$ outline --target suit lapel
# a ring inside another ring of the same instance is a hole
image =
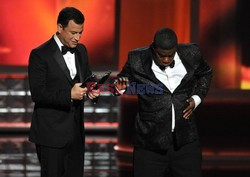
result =
[[[65,75],[69,81],[70,82],[72,83],[72,80],[70,76],[70,73],[63,57],[59,49],[55,51],[54,56],[53,56],[56,61],[62,70]]]
[[[82,76],[83,71],[82,73],[83,69],[82,66],[84,65],[82,63],[80,51],[77,49],[75,53],[75,61],[78,74],[79,74],[80,82],[83,82],[83,74]]]
[[[179,89],[179,87],[180,87],[191,79],[192,76],[193,78],[194,73],[194,69],[190,63],[188,62],[188,58],[192,57],[189,51],[188,53],[183,52],[183,50],[179,47],[178,46],[177,52],[187,72],[187,73],[183,78],[181,81],[181,82],[177,88],[176,87],[175,91]]]
[[[64,74],[70,83],[72,84],[72,80],[70,76],[70,73],[64,59],[62,54],[61,53],[61,52],[58,47],[53,37],[52,37],[50,41],[51,46],[53,53],[53,57],[59,66],[62,70]]]
[[[152,66],[152,57],[153,57],[151,52],[149,48],[148,51],[148,53],[143,53],[146,55],[141,57],[142,61],[142,66],[146,75],[146,77],[147,77],[151,80],[156,83],[160,82],[159,81],[155,76],[155,75],[152,70],[151,68]]]

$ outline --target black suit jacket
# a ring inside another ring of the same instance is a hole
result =
[[[63,57],[53,37],[51,39],[37,48],[32,50],[30,56],[28,70],[30,88],[32,99],[35,103],[29,139],[33,142],[37,144],[54,147],[62,147],[70,140],[75,132],[83,132],[82,124],[83,120],[83,101],[77,101],[71,102],[71,89],[74,84],[70,76],[70,74]],[[78,43],[75,55],[77,72],[81,82],[88,76],[92,74],[89,69],[87,52],[85,46]]]
[[[185,101],[193,95],[198,95],[203,100],[208,91],[212,75],[212,71],[203,58],[197,45],[193,44],[180,44],[177,48],[177,52],[182,62],[186,69],[187,73],[182,80],[180,84],[172,94],[169,89],[156,78],[151,68],[154,55],[150,47],[136,49],[128,53],[128,59],[121,72],[118,76],[124,76],[128,77],[130,82],[134,82],[133,87],[137,88],[139,110],[139,114],[136,119],[135,124],[135,146],[156,150],[166,150],[172,142],[171,128],[172,122],[172,114],[171,105],[174,104],[176,121],[175,128],[176,143],[177,147],[184,145],[197,139],[198,137],[197,131],[193,116],[187,120],[183,118],[183,111],[189,104]],[[155,92],[147,92],[148,86],[155,87],[155,85],[161,86],[162,90],[156,87]],[[131,88],[127,88],[127,92],[132,89]]]

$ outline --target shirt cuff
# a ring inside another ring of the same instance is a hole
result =
[[[201,99],[200,98],[198,95],[193,95],[192,97],[194,100],[195,104],[195,108],[194,108],[195,110],[197,106],[201,103]]]

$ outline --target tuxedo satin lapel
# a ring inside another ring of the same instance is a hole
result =
[[[75,53],[75,60],[77,71],[79,75],[80,79],[80,82],[83,82],[83,77],[82,72],[83,74],[83,70],[82,66],[83,66],[82,62],[82,58],[80,53],[78,49],[77,49]]]
[[[72,83],[72,80],[70,76],[70,72],[69,71],[62,55],[59,49],[57,50],[55,50],[54,56],[53,56],[56,61],[60,67],[63,71],[65,75],[69,81],[70,82]]]
[[[146,75],[150,80],[152,80],[155,84],[162,83],[164,91],[170,92],[168,88],[159,80],[156,77],[151,67],[152,67],[152,62],[153,56],[151,55],[153,55],[151,51],[150,50],[152,49],[148,49],[149,51],[146,56],[142,56],[141,58],[143,58],[142,64]]]
[[[156,83],[160,82],[159,81],[155,76],[155,75],[152,70],[151,68],[152,64],[152,58],[151,54],[152,55],[150,51],[149,54],[145,56],[140,57],[142,58],[142,65],[144,69],[146,76],[151,80]]]
[[[52,37],[50,41],[50,43],[52,51],[53,57],[59,66],[62,70],[69,82],[72,84],[72,80],[70,76],[70,73],[64,60],[63,55],[62,55],[60,50],[53,37]]]

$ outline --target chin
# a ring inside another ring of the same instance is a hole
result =
[[[74,48],[78,45],[77,44],[73,44],[69,47]]]

